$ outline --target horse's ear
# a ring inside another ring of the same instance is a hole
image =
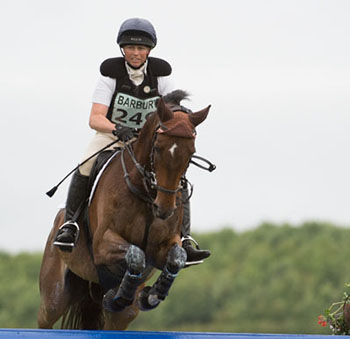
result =
[[[157,113],[161,122],[165,122],[173,118],[173,113],[170,109],[165,103],[162,97],[158,100],[157,109]]]
[[[208,106],[208,107],[200,111],[190,114],[189,113],[189,118],[194,127],[195,126],[196,126],[203,122],[206,118],[209,112],[211,105]]]

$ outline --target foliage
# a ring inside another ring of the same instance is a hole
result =
[[[16,255],[11,255],[4,253],[0,253],[0,327],[15,328],[17,327],[24,328],[36,327],[35,319],[38,308],[39,295],[38,280],[41,258],[41,254],[29,254],[23,253]]]
[[[329,308],[325,310],[325,315],[320,315],[318,318],[318,324],[324,327],[328,323],[334,335],[350,335],[350,293],[349,295],[350,284],[345,284],[347,290],[344,292],[342,301],[338,302],[332,303]]]
[[[256,229],[240,233],[228,228],[217,232],[195,235],[202,248],[209,248],[213,254],[204,264],[185,269],[181,271],[170,292],[168,297],[157,309],[147,312],[142,312],[129,328],[131,330],[168,330],[232,332],[293,333],[315,334],[319,333],[328,334],[330,330],[317,324],[317,317],[332,300],[337,300],[345,282],[350,280],[350,266],[348,262],[350,251],[348,244],[350,229],[341,228],[330,224],[317,222],[309,222],[297,227],[286,224],[279,226],[267,223],[262,224]],[[38,278],[41,258],[41,254],[28,254],[11,255],[0,252],[0,327],[36,327],[36,315],[39,303]]]

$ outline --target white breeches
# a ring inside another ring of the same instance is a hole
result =
[[[82,162],[84,161],[92,155],[110,143],[115,140],[117,140],[117,137],[110,133],[106,133],[96,132],[96,133],[90,142],[84,156],[82,160]],[[95,160],[96,160],[97,155],[88,161],[79,168],[79,170],[82,175],[89,176]],[[117,147],[123,147],[125,143],[121,142],[117,142],[107,149],[112,150]]]

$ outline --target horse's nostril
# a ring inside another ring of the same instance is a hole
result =
[[[153,203],[152,206],[153,211],[155,214],[158,209],[159,209],[157,204]]]
[[[157,204],[153,203],[152,207],[153,213],[155,217],[160,217],[160,215],[161,215],[159,206]]]
[[[154,216],[161,219],[165,220],[166,219],[173,215],[174,211],[174,209],[161,209],[157,204],[153,203],[152,208]]]

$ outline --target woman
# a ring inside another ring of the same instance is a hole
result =
[[[156,32],[152,24],[145,19],[134,18],[126,20],[121,26],[117,38],[117,42],[120,47],[123,58],[113,58],[105,60],[100,67],[101,75],[93,95],[93,102],[89,120],[89,126],[97,132],[90,143],[84,158],[86,159],[117,138],[122,140],[112,147],[121,147],[135,137],[134,131],[142,127],[148,114],[155,111],[156,103],[160,95],[165,95],[174,89],[171,82],[171,67],[165,60],[149,57],[150,52],[157,44]],[[70,220],[87,194],[89,177],[95,157],[85,163],[74,173],[69,190],[66,205],[65,223],[61,226],[56,236],[54,244],[63,250],[71,251],[75,244],[79,228],[76,222]],[[182,229],[183,244],[188,256],[188,262],[196,262],[202,260],[210,255],[209,251],[200,250],[192,247],[190,234],[189,207],[188,205],[184,207],[184,221]]]

